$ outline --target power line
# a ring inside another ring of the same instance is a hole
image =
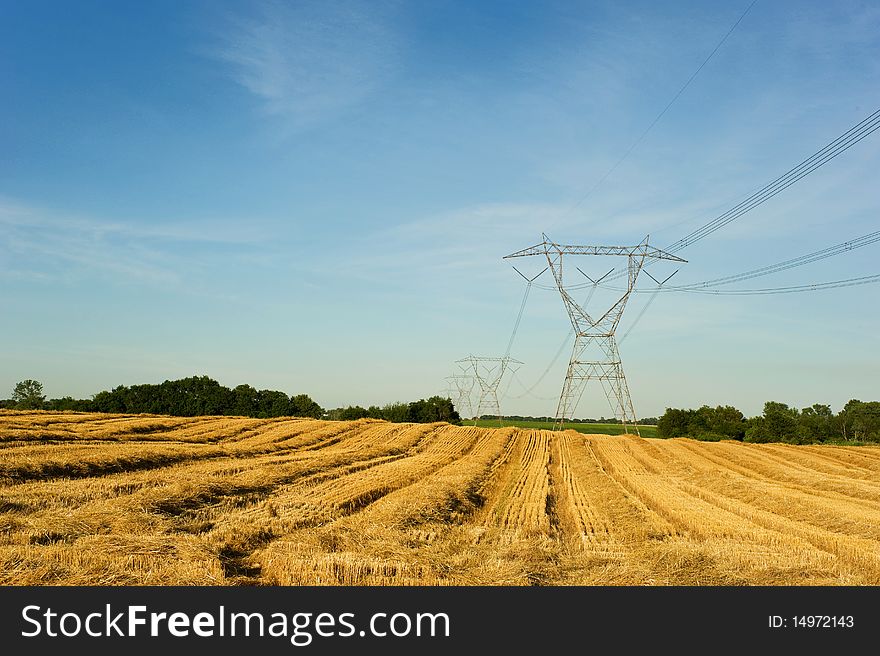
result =
[[[658,291],[696,291],[712,287],[730,284],[791,269],[854,250],[880,241],[880,230],[794,258],[748,271],[710,280],[683,285],[665,287],[653,290],[635,290],[641,293],[654,293]],[[607,287],[621,292],[622,288]]]
[[[880,241],[880,230],[794,258],[741,273],[701,282],[684,285],[665,287],[661,284],[650,290],[633,290],[638,292],[651,294],[648,300],[618,343],[622,344],[640,321],[660,292],[665,291],[714,293],[718,295],[757,295],[782,294],[824,290],[872,283],[880,281],[880,275],[796,286],[727,291],[715,291],[708,288],[729,284],[776,273],[808,264],[857,249]],[[617,291],[626,291],[621,288],[602,285],[606,289]],[[590,296],[599,284],[597,280],[591,284]],[[578,288],[580,285],[571,285],[569,289]]]
[[[849,252],[880,241],[880,231],[875,231],[826,248],[783,261],[755,269],[714,279],[683,285],[663,287],[661,291],[687,291],[697,288],[706,288],[724,285],[780,272]],[[606,285],[602,285],[603,288],[616,291],[623,291],[623,288]],[[577,289],[583,287],[586,283],[570,285],[567,289]],[[661,290],[634,290],[640,293],[654,293]],[[542,289],[555,289],[549,286],[537,285]]]
[[[516,395],[512,395],[508,398],[517,399],[524,398],[526,395],[539,400],[546,400],[548,401],[557,399],[557,397],[545,397],[534,394],[533,391],[542,380],[551,367],[548,367],[547,372],[538,379],[539,380],[528,389],[519,377],[517,372],[514,373],[514,377],[524,392],[523,394]],[[569,335],[566,339],[566,341],[563,346],[567,343]],[[551,364],[555,364],[556,357]]]
[[[706,281],[667,288],[668,289],[684,289],[713,287],[728,284],[775,273],[798,267],[863,247],[880,241],[880,230],[848,241],[788,260],[748,271]]]
[[[548,398],[535,396],[533,392],[541,383],[556,363],[568,343],[574,335],[574,329],[570,328],[550,362],[536,381],[528,389],[519,379],[518,381],[524,390],[523,394],[512,396],[509,398],[518,399],[523,398],[528,395],[541,400],[553,400]],[[591,285],[590,291],[581,307],[587,308],[598,286],[594,281]],[[536,284],[534,285],[540,288],[544,288],[544,286]]]
[[[578,200],[561,216],[568,214],[576,209],[600,187],[640,144],[671,107],[684,92],[726,41],[756,3],[758,0],[753,0],[714,48],[684,84],[642,133],[607,172]]]
[[[880,108],[871,114],[821,149],[779,177],[722,214],[664,249],[672,254],[700,240],[749,212],[827,163],[880,128]],[[569,285],[567,289],[580,289],[588,287],[587,283]],[[611,276],[609,280],[619,279],[624,273],[618,273]],[[553,290],[553,286],[535,285],[542,289]],[[869,235],[859,239],[872,237]]]
[[[639,322],[657,297],[662,288],[662,285],[658,285],[653,291],[653,292],[633,322],[618,342],[618,344],[622,344]]]
[[[505,357],[509,356],[512,346],[518,330],[532,285],[536,279],[542,275],[547,269],[546,268],[532,278],[529,278],[524,275],[515,267],[512,268],[527,282],[526,287],[519,311],[505,352]]]
[[[795,286],[739,290],[721,290],[697,288],[664,288],[669,291],[722,295],[761,295],[795,293],[847,287],[880,282],[880,273],[872,275],[835,281]]]
[[[505,357],[509,355],[516,335],[518,330],[531,287],[533,283],[527,282],[526,286],[520,307],[508,344],[504,353]]]
[[[760,205],[830,161],[880,128],[880,109],[877,109],[865,119],[787,172],[724,213],[669,246],[664,250],[674,253],[702,239]]]
[[[704,238],[772,198],[864,139],[880,127],[880,108],[830,143],[730,209],[666,248],[669,253],[674,253]],[[661,283],[653,291],[646,305],[620,341],[625,340],[660,291],[672,291],[734,295],[758,295],[791,293],[829,289],[880,282],[880,274],[827,282],[795,286],[726,291],[714,290],[706,287],[728,284],[785,270],[833,256],[880,240],[880,231],[803,256],[757,269],[691,285],[664,288]],[[642,134],[615,164],[571,209],[576,208],[600,186],[640,143],[717,51],[758,0],[754,0],[697,70]],[[518,327],[532,281],[530,281],[508,347],[509,351]],[[564,346],[564,341],[557,355],[534,386],[528,389],[519,381],[528,394],[538,385],[552,366]],[[585,283],[580,285],[569,285],[566,289],[579,289],[589,286]],[[560,278],[557,280],[559,291],[565,295]],[[598,285],[598,281],[590,280],[593,292]],[[611,280],[621,277],[625,273],[617,273]],[[535,285],[543,289],[554,289],[549,286]]]

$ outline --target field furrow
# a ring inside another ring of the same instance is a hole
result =
[[[606,518],[601,515],[595,503],[595,491],[589,487],[587,480],[590,472],[582,472],[586,464],[581,460],[577,460],[572,456],[573,443],[585,439],[567,434],[555,440],[552,447],[550,468],[556,500],[557,513],[561,519],[560,523],[565,532],[571,533],[584,543],[593,546],[611,541],[610,527]]]
[[[453,582],[458,568],[448,553],[438,548],[452,530],[457,532],[483,501],[478,491],[511,440],[512,431],[482,430],[472,450],[414,484],[395,490],[357,513],[345,516],[321,528],[295,531],[273,542],[253,557],[263,576],[274,585],[355,585],[406,584],[433,585]],[[376,558],[375,553],[385,554],[383,561]]]
[[[704,459],[709,459],[726,470],[729,469],[746,476],[761,479],[775,481],[819,494],[826,492],[851,497],[858,500],[871,501],[880,501],[878,493],[878,481],[873,478],[860,476],[848,477],[842,474],[821,474],[808,468],[800,467],[793,468],[788,462],[774,458],[770,458],[762,451],[766,445],[745,445],[711,444],[704,448],[702,444],[692,444],[688,447],[692,450],[696,448]]]
[[[533,429],[460,427],[444,424],[395,424],[371,419],[343,422],[299,418],[189,417],[0,411],[0,584],[443,585],[747,585],[880,585],[880,448],[662,440]]]

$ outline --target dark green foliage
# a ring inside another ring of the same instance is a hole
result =
[[[769,442],[781,442],[800,443],[804,442],[799,432],[799,413],[797,408],[791,408],[787,404],[771,401],[765,402],[763,415],[752,419],[746,432],[745,441],[762,443]]]
[[[12,399],[15,408],[27,410],[41,409],[45,400],[42,384],[38,381],[31,379],[27,379],[17,383],[14,388],[12,395]]]
[[[409,404],[405,403],[397,402],[395,403],[390,403],[382,407],[381,412],[381,418],[391,422],[404,422],[408,421],[409,411]]]
[[[324,414],[324,409],[306,394],[300,394],[290,397],[289,406],[289,414],[296,416],[317,418],[321,418]]]
[[[129,387],[119,386],[110,391],[97,394],[94,399],[95,410],[106,412],[147,413],[181,416],[196,416],[232,414],[235,396],[233,392],[207,376],[200,376],[171,381],[167,380],[158,385],[148,384],[134,385]],[[260,416],[255,413],[248,416]]]
[[[194,376],[158,384],[122,385],[96,394],[89,400],[66,397],[46,401],[41,382],[29,379],[20,382],[14,387],[12,399],[0,400],[0,409],[40,409],[62,411],[163,414],[177,416],[225,415],[267,418],[289,416],[353,420],[367,417],[394,422],[432,423],[447,422],[460,425],[462,420],[450,399],[438,396],[407,403],[399,402],[365,408],[358,405],[326,411],[306,394],[291,396],[279,391],[259,390],[245,384],[229,389],[207,376]],[[829,405],[817,404],[799,410],[784,403],[772,401],[765,403],[762,415],[748,419],[734,406],[705,406],[695,409],[667,408],[662,417],[642,419],[641,424],[656,424],[658,438],[687,437],[703,440],[737,439],[752,442],[785,442],[799,444],[830,442],[880,443],[880,401],[864,402],[853,398],[836,416]],[[570,423],[619,423],[619,419],[577,419]],[[506,416],[506,420],[554,421],[549,417]],[[490,421],[498,418],[486,416]]]
[[[657,426],[659,436],[664,438],[683,437],[689,435],[690,426],[691,420],[696,411],[673,408],[667,408],[663,415],[659,418]]]
[[[124,412],[125,410],[123,395],[124,386],[119,386],[111,391],[101,391],[93,396],[92,405],[92,410],[97,412],[114,413]]]
[[[256,416],[266,418],[284,416],[289,415],[290,398],[284,393],[278,391],[262,390],[259,392],[258,405],[259,410]]]
[[[69,396],[58,399],[52,399],[43,403],[43,410],[66,411],[89,411],[92,407],[92,400],[75,399]]]
[[[450,399],[436,396],[427,399],[423,399],[409,403],[390,403],[380,408],[374,405],[366,409],[360,406],[351,406],[335,409],[328,412],[328,418],[334,420],[353,420],[367,417],[395,422],[430,423],[443,421],[459,425],[461,420]]]
[[[455,409],[450,399],[437,396],[433,396],[425,400],[420,400],[409,404],[408,420],[413,422],[428,423],[443,421],[451,423],[460,423],[460,417],[458,413]]]
[[[834,435],[837,422],[830,406],[817,403],[802,410],[798,418],[798,430],[801,440],[808,443],[821,442],[828,440]]]
[[[246,384],[242,384],[235,387],[232,391],[232,406],[229,414],[240,416],[255,416],[259,410],[259,392],[251,386]]]
[[[745,434],[746,422],[742,413],[737,409],[731,406],[718,406],[714,408],[705,405],[696,410],[688,410],[672,408],[667,408],[664,415],[660,417],[657,423],[658,436],[663,438],[678,437],[691,437],[696,439],[707,440],[733,439],[742,440]]]
[[[817,403],[800,411],[783,403],[772,401],[765,403],[762,415],[747,420],[739,410],[730,406],[702,407],[696,410],[668,408],[658,422],[658,436],[663,438],[676,437],[689,437],[703,440],[736,439],[756,443],[782,442],[800,444],[847,441],[852,442],[880,442],[880,402],[863,402],[852,399],[838,414],[834,414],[830,406]]]
[[[369,416],[368,415],[367,410],[360,406],[349,406],[341,410],[339,418],[342,420],[355,420]]]
[[[872,442],[880,442],[880,402],[876,401],[868,402],[862,402],[858,400],[850,400],[839,414],[836,423],[842,439]]]
[[[702,416],[706,426],[706,434],[710,436],[716,436],[720,439],[743,439],[746,431],[746,420],[742,412],[732,406],[719,406],[712,408],[705,406],[701,407],[698,413]]]
[[[145,384],[129,386],[119,386],[109,391],[102,391],[95,395],[91,401],[62,400],[66,405],[55,409],[72,409],[116,413],[146,413],[179,416],[228,415],[266,418],[284,416],[299,416],[320,418],[324,413],[323,409],[305,393],[289,397],[283,392],[271,390],[258,390],[248,385],[240,385],[231,390],[205,375],[171,381],[167,380],[160,384]]]

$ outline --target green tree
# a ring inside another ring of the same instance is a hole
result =
[[[258,393],[258,411],[257,416],[265,418],[283,416],[288,414],[290,401],[288,396],[284,392],[269,390],[260,390]]]
[[[320,418],[324,416],[324,409],[307,394],[298,394],[289,398],[289,414],[293,416]]]
[[[12,399],[15,403],[16,409],[41,409],[46,398],[43,392],[43,387],[40,382],[32,379],[27,379],[17,383],[14,388],[12,395]]]
[[[342,409],[340,415],[340,420],[354,420],[363,418],[368,416],[368,411],[364,408],[360,406],[349,406]]]
[[[67,411],[88,411],[91,407],[91,402],[87,400],[74,399],[72,396],[66,396],[59,399],[52,399],[47,401],[43,404],[43,408],[48,410]]]
[[[771,401],[765,402],[763,415],[752,419],[745,435],[745,441],[752,442],[791,442],[798,443],[803,441],[800,437],[798,429],[798,419],[799,413],[797,408],[790,408],[787,404]]]
[[[419,423],[430,423],[443,421],[456,424],[460,424],[461,420],[450,399],[437,396],[432,397],[413,402],[409,404],[408,415],[408,421]]]
[[[382,418],[390,422],[396,422],[400,423],[408,421],[409,404],[400,402],[387,403],[382,409]]]
[[[232,391],[232,406],[229,410],[229,414],[237,416],[255,416],[258,411],[259,399],[257,390],[251,386],[246,384],[242,384],[235,387]]]
[[[681,437],[689,435],[691,420],[696,411],[674,408],[666,408],[664,414],[658,419],[657,426],[658,436],[665,438]]]
[[[745,418],[742,412],[729,405],[720,405],[713,408],[705,404],[692,417],[690,425],[690,436],[703,440],[721,440],[728,439],[741,440],[745,434]]]
[[[863,402],[853,399],[848,402],[838,416],[837,423],[841,426],[844,439],[875,442],[880,441],[880,402],[876,401],[868,402]]]
[[[798,427],[799,433],[803,441],[812,443],[825,441],[832,437],[835,429],[834,415],[830,406],[816,403],[802,410],[798,419]]]

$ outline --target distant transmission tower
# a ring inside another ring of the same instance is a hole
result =
[[[544,255],[552,272],[576,335],[575,342],[557,408],[554,429],[562,429],[566,420],[571,420],[578,402],[589,380],[599,380],[616,417],[622,422],[625,431],[630,424],[639,435],[637,420],[624,374],[615,336],[616,330],[629,297],[635,286],[636,280],[646,261],[657,260],[687,261],[648,245],[648,239],[635,246],[600,246],[562,245],[551,242],[544,233],[542,243],[511,254],[504,258]],[[594,318],[572,298],[563,285],[563,258],[565,254],[576,255],[627,256],[628,284],[621,297],[601,316]]]
[[[448,399],[452,400],[456,398],[458,393],[456,389],[452,387],[451,383],[447,382],[447,386],[441,390],[441,396]],[[458,409],[458,405],[455,405],[456,409]],[[455,401],[452,402],[455,403]]]
[[[450,398],[454,398],[454,404],[460,415],[464,419],[469,419],[474,417],[472,398],[473,390],[475,383],[475,376],[465,373],[449,375],[446,379],[449,383]]]
[[[476,419],[482,417],[486,410],[501,421],[501,411],[497,391],[504,374],[515,365],[522,365],[523,363],[508,356],[500,358],[480,357],[471,355],[456,362],[471,374],[479,387],[479,395],[475,415]]]

